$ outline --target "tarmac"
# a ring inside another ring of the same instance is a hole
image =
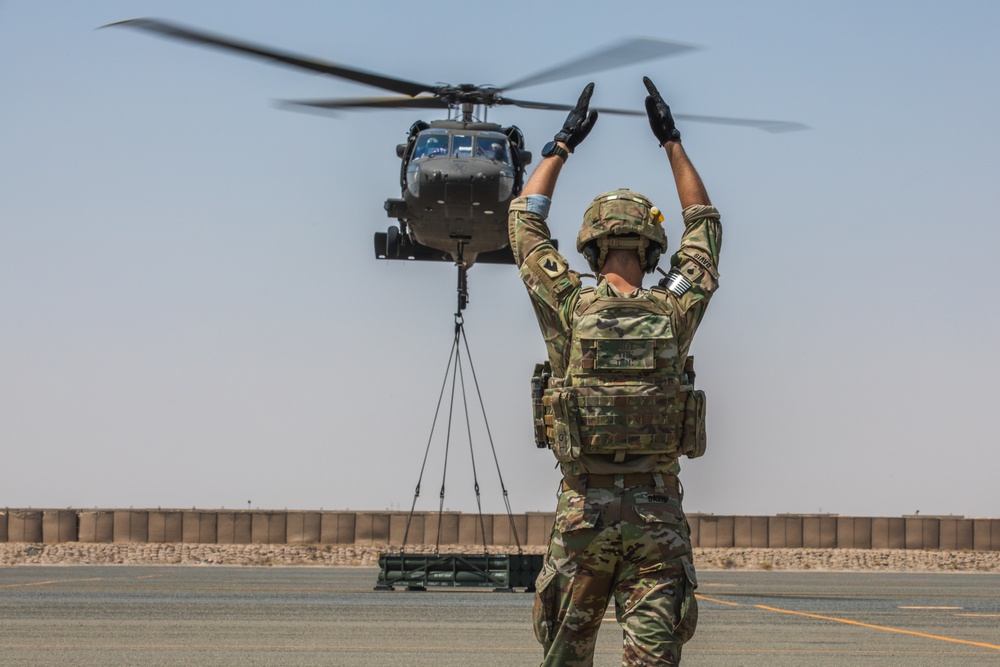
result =
[[[485,667],[539,664],[541,655],[530,625],[531,594],[473,590],[421,592],[372,590],[378,569],[329,567],[113,566],[20,566],[0,569],[0,663],[4,665],[285,665]],[[708,571],[699,574],[700,621],[696,636],[684,649],[685,666],[727,665],[772,667],[852,665],[917,666],[1000,664],[1000,575],[991,573],[899,573],[871,572]],[[620,665],[620,632],[610,609],[599,636],[595,666]]]

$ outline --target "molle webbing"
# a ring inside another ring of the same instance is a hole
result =
[[[621,450],[639,453],[670,452],[676,451],[679,445],[679,437],[683,424],[683,407],[687,392],[676,391],[655,394],[615,396],[589,394],[584,387],[577,387],[581,426],[581,450],[587,453],[609,453]]]

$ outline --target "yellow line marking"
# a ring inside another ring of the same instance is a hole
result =
[[[960,606],[898,606],[898,609],[911,610],[960,610],[964,608]]]
[[[743,606],[742,604],[728,601],[721,600],[714,598],[709,597],[698,594],[694,595],[698,599],[730,606]]]
[[[992,618],[996,618],[1000,617],[1000,614],[984,613],[962,613],[958,614],[954,614],[954,616],[959,617],[975,617]]]
[[[841,618],[788,610],[762,605],[753,605],[759,609],[823,620],[838,622],[846,624],[897,633],[955,643],[993,649],[1000,651],[1000,645],[977,642],[930,634],[896,628],[865,623]]]
[[[9,588],[26,587],[47,585],[76,582],[97,581],[101,580],[101,578],[96,578],[77,579],[59,580],[54,580],[16,584],[10,584],[0,585],[0,588]]]

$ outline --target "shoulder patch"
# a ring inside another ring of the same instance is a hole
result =
[[[552,279],[556,279],[562,275],[567,271],[568,267],[564,259],[555,252],[546,252],[537,259],[537,266],[547,275]]]

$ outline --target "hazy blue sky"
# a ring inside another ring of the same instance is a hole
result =
[[[0,15],[0,506],[123,506],[381,509],[409,508],[451,342],[455,271],[450,265],[376,262],[371,237],[389,224],[381,202],[399,195],[396,147],[413,121],[441,116],[411,111],[352,113],[333,119],[277,110],[270,100],[379,94],[375,89],[128,31],[94,29],[119,19],[153,16],[413,80],[502,84],[626,36],[652,36],[706,46],[701,52],[593,75],[596,105],[642,108],[644,73],[653,77],[676,112],[795,120],[814,129],[789,135],[682,122],[685,145],[724,217],[721,288],[695,341],[699,384],[709,395],[709,454],[683,465],[688,510],[719,513],[833,512],[850,515],[949,514],[1000,516],[1000,361],[998,335],[1000,168],[1000,4],[993,2],[503,2],[4,2]],[[527,297],[512,267],[475,266],[465,326],[514,510],[552,510],[558,477],[550,454],[534,449],[527,382],[544,350]],[[569,249],[587,203],[599,192],[625,185],[645,193],[664,209],[672,242],[680,233],[679,207],[666,160],[643,119],[604,116],[563,172],[549,222]],[[562,124],[563,112],[492,109],[489,120],[520,125],[535,154]],[[453,438],[446,507],[474,508],[464,427],[459,419]],[[588,79],[581,77],[517,91],[517,98],[572,103]],[[486,510],[502,509],[485,437],[477,426],[474,438]],[[444,441],[434,443],[418,509],[436,509]]]

